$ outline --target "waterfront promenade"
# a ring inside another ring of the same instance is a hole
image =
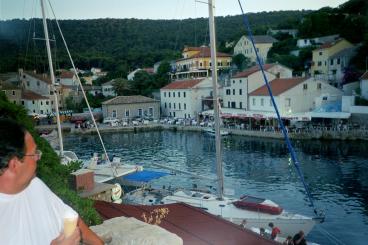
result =
[[[354,129],[338,130],[333,128],[321,127],[319,128],[297,129],[290,130],[288,134],[291,139],[306,140],[314,139],[325,140],[368,140],[368,129]],[[112,126],[104,124],[99,124],[98,127],[101,132],[134,132],[151,131],[162,130],[185,131],[192,131],[203,132],[207,127],[201,126],[179,125],[156,123],[150,123],[145,125],[127,126]],[[238,128],[222,128],[234,135],[246,136],[253,137],[266,138],[283,139],[283,135],[281,131],[276,131],[269,128],[265,128],[256,130],[250,130]],[[79,134],[84,134],[95,133],[95,128],[75,128],[73,123],[64,123],[62,126],[64,131]],[[50,131],[48,130],[56,129],[56,125],[40,125],[36,127],[39,132]]]

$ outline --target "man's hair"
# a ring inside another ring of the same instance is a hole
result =
[[[26,131],[25,128],[15,121],[10,119],[4,118],[0,118],[0,176],[2,171],[7,167],[9,160],[13,157],[23,158],[25,153],[25,141],[24,139]]]

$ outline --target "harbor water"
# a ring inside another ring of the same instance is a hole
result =
[[[305,178],[317,207],[325,212],[326,219],[324,223],[316,225],[306,239],[321,244],[367,244],[368,232],[368,143],[358,141],[314,141],[293,141]],[[293,166],[285,143],[281,140],[239,136],[231,136],[222,139],[225,192],[237,196],[245,194],[271,199],[288,211],[313,216],[313,210],[310,205],[302,184]],[[203,133],[193,132],[153,131],[134,133],[106,133],[102,136],[109,154],[119,157],[125,163],[142,165],[147,169],[160,169],[153,165],[158,164],[204,176],[216,178],[215,153],[215,142],[214,138]],[[96,135],[81,135],[67,134],[65,138],[65,149],[75,151],[80,158],[87,159],[95,152],[102,152],[102,147]],[[175,174],[166,176],[152,183],[153,187],[174,187],[192,188],[194,183],[200,188],[216,188],[216,183],[182,174]]]

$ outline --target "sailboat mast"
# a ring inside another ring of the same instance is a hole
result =
[[[51,89],[53,92],[55,108],[55,110],[57,121],[58,134],[60,150],[60,157],[63,157],[63,143],[61,127],[60,120],[59,112],[58,99],[57,92],[55,84],[55,79],[53,67],[51,54],[50,43],[47,25],[44,7],[44,0],[40,0],[41,4],[41,8],[43,20],[44,33],[45,37],[49,67],[51,80]]]
[[[224,187],[223,180],[222,155],[221,149],[220,126],[219,98],[218,95],[217,71],[216,43],[215,33],[214,12],[214,7],[213,0],[208,0],[209,16],[209,23],[210,39],[211,61],[212,78],[213,86],[213,100],[214,110],[215,130],[216,152],[216,160],[218,184],[218,197],[221,201],[223,198],[223,191]]]

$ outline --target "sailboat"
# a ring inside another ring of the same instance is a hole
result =
[[[105,160],[104,164],[97,165],[98,158],[92,157],[90,162],[84,167],[86,167],[94,171],[95,179],[96,182],[101,183],[106,182],[125,175],[135,172],[144,170],[142,166],[125,164],[121,164],[120,158],[114,158],[111,163],[108,155],[99,130],[81,82],[72,58],[67,45],[65,39],[50,2],[49,2],[51,10],[54,15],[58,29],[64,44],[73,68],[73,70],[76,76],[89,111],[93,123],[104,151]],[[48,31],[46,19],[45,12],[44,0],[41,0],[41,9],[43,18],[43,22],[46,45],[51,79],[53,92],[55,100],[55,111],[57,119],[58,132],[59,144],[60,150],[56,152],[61,156],[62,164],[67,164],[71,161],[79,160],[74,152],[70,151],[64,151],[63,146],[62,134],[59,114],[58,101],[57,94],[55,88],[55,77],[53,67],[50,45],[50,41]]]
[[[48,30],[45,13],[43,0],[41,0],[41,9],[42,13],[43,21],[44,32],[46,45],[48,60],[49,67],[51,80],[51,87],[53,94],[54,97],[55,111],[57,122],[57,134],[59,141],[59,150],[56,150],[56,153],[60,156],[61,162],[61,163],[65,165],[73,161],[77,161],[79,160],[76,154],[72,151],[64,151],[63,142],[62,132],[60,120],[58,100],[58,97],[56,89],[55,77],[54,72],[51,53],[50,42]]]
[[[180,190],[172,191],[168,190],[158,191],[152,191],[148,189],[139,189],[130,193],[125,196],[125,200],[137,202],[148,205],[167,204],[181,202],[200,208],[214,215],[219,216],[234,223],[239,224],[246,219],[246,228],[266,228],[271,222],[281,230],[283,236],[293,236],[301,230],[307,235],[313,228],[315,224],[322,221],[322,217],[312,217],[288,212],[274,202],[268,199],[249,196],[243,196],[239,198],[233,198],[224,196],[224,190],[222,160],[220,133],[220,120],[217,77],[216,45],[215,36],[214,15],[213,13],[214,9],[213,0],[208,1],[209,12],[210,42],[211,54],[214,108],[216,147],[217,179],[218,185],[217,189],[218,193],[214,194],[208,192],[197,190]],[[170,194],[166,195],[167,191]]]

